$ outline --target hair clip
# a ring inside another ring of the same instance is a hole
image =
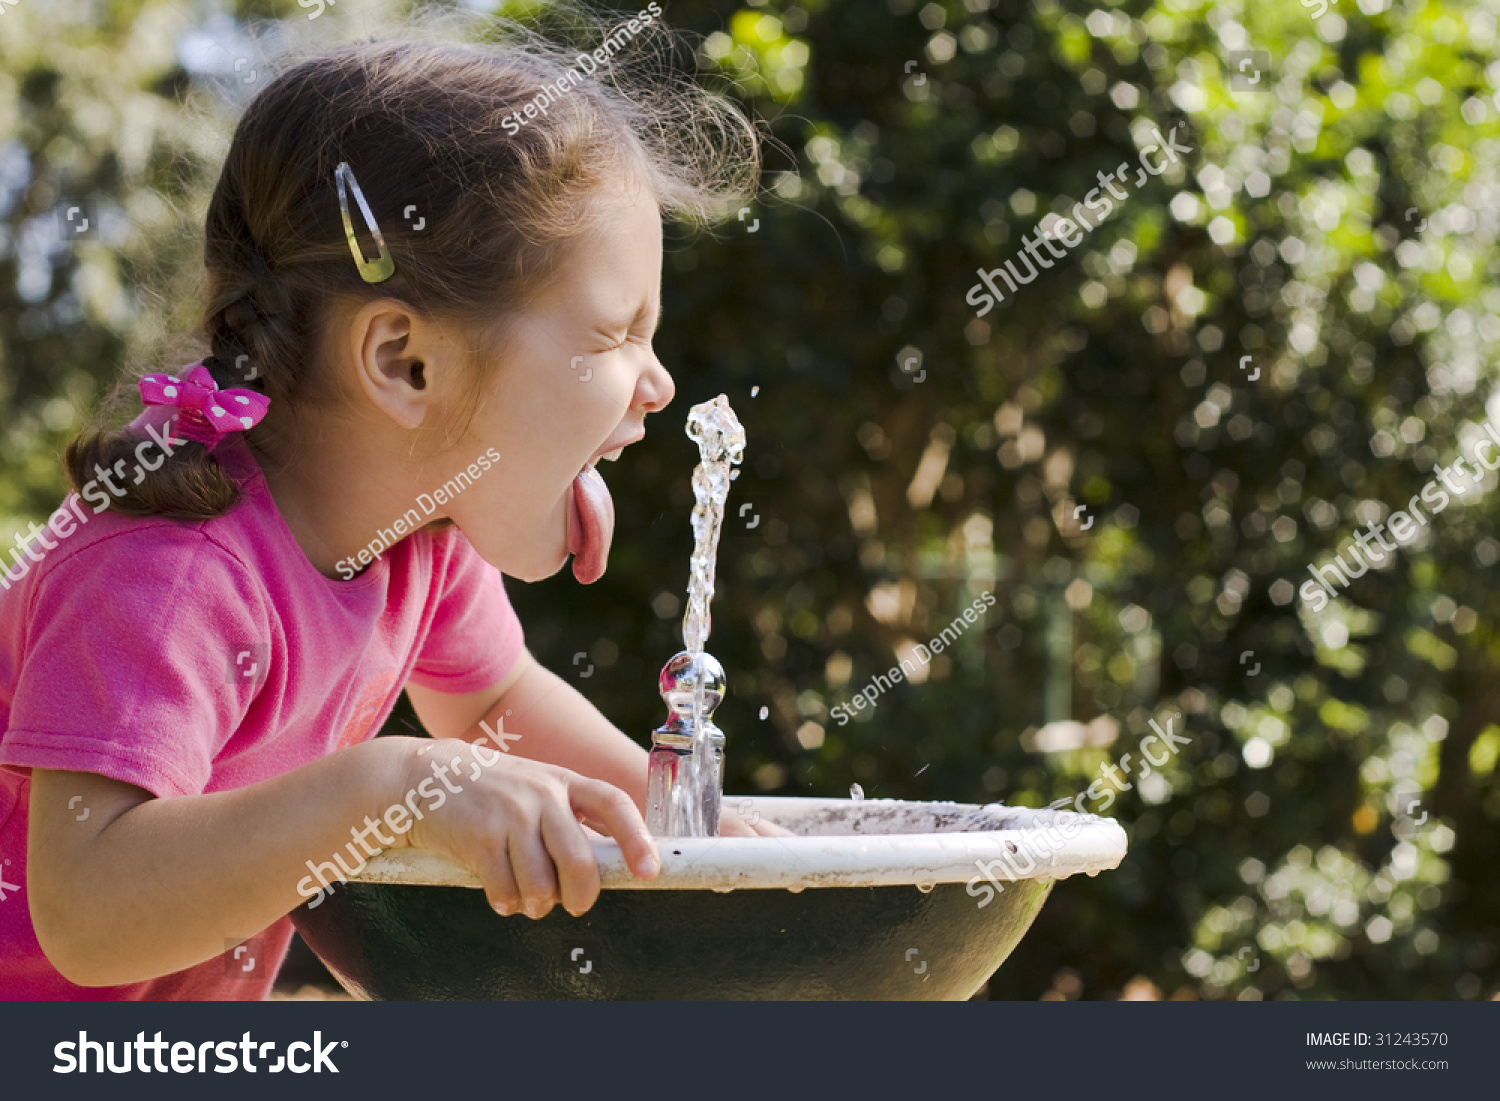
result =
[[[348,242],[362,278],[368,283],[377,284],[389,279],[395,272],[395,264],[363,194],[347,162],[341,162],[334,172],[341,212]],[[345,183],[353,192],[371,234],[379,249],[379,257],[371,261],[365,258],[358,243],[349,207]]]

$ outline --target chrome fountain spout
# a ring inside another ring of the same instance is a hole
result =
[[[670,659],[660,675],[659,690],[669,709],[669,721],[653,733],[648,770],[647,827],[654,836],[718,837],[723,781],[724,736],[710,718],[724,698],[726,683],[722,666],[704,650],[710,626],[709,606],[713,598],[716,558],[729,484],[738,472],[729,469],[741,461],[746,434],[723,394],[714,399],[691,408],[686,433],[699,445],[700,461],[691,480],[696,502],[691,519],[695,538],[683,632],[686,649]]]
[[[723,785],[724,733],[712,722],[712,715],[724,698],[727,682],[721,665],[711,654],[683,651],[674,656],[661,671],[658,688],[670,714],[666,723],[654,731],[649,759],[647,825],[653,836],[717,836]],[[701,690],[701,705],[695,708]]]

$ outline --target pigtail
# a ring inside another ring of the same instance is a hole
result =
[[[107,509],[129,516],[160,516],[182,520],[207,520],[223,515],[239,503],[240,489],[201,443],[189,442],[174,446],[171,456],[164,456],[156,444],[127,430],[84,432],[67,446],[63,464],[75,491],[98,512]],[[151,471],[147,464],[161,464]]]

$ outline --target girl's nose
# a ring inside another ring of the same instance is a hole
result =
[[[656,412],[666,407],[675,395],[675,385],[670,374],[653,355],[652,363],[642,378],[638,386],[638,405],[647,413]]]

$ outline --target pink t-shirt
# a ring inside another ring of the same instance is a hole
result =
[[[476,692],[500,683],[522,652],[523,634],[496,569],[486,564],[456,528],[410,534],[352,581],[329,579],[313,568],[283,520],[247,447],[232,436],[214,454],[245,491],[242,502],[225,516],[201,523],[98,513],[71,493],[63,507],[78,523],[65,538],[51,533],[31,546],[42,562],[11,563],[0,589],[0,999],[261,999],[267,996],[292,935],[289,919],[281,918],[248,947],[171,975],[126,986],[84,989],[67,981],[48,963],[33,933],[25,889],[30,768],[97,773],[168,798],[235,789],[291,770],[376,735],[407,681],[449,694]]]

